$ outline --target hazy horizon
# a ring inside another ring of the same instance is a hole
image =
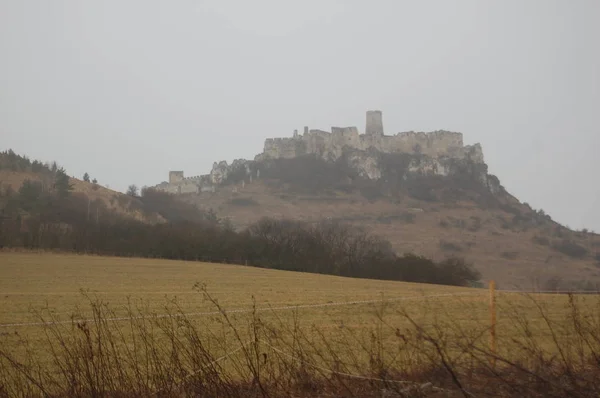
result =
[[[265,137],[290,137],[294,129],[357,126],[363,133],[366,110],[381,109],[386,132],[447,130],[463,132],[465,144],[481,143],[489,172],[497,176],[510,193],[572,228],[588,228],[600,232],[600,187],[594,183],[600,160],[596,153],[600,147],[600,56],[598,49],[600,2],[592,0],[567,1],[371,1],[222,1],[105,1],[101,2],[0,0],[0,150],[10,149],[34,159],[57,162],[79,179],[86,172],[110,188],[123,191],[131,184],[152,186],[167,179],[169,170],[183,170],[187,176],[209,173],[214,161],[252,158],[261,151]]]

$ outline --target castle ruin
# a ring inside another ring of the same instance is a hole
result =
[[[441,130],[432,132],[403,132],[392,135],[384,135],[382,112],[378,110],[366,111],[365,133],[361,135],[357,127],[332,127],[330,132],[304,126],[302,135],[295,129],[291,137],[281,138],[269,138],[265,140],[263,152],[255,157],[254,162],[270,159],[288,159],[313,154],[330,161],[336,161],[348,149],[357,151],[350,158],[362,175],[377,179],[380,173],[373,159],[365,156],[366,151],[373,150],[385,153],[404,153],[425,155],[430,158],[430,170],[420,170],[442,175],[448,173],[440,162],[444,159],[462,159],[477,163],[484,163],[483,153],[480,144],[464,145],[462,133]],[[212,192],[227,179],[228,173],[242,169],[251,183],[253,175],[250,171],[250,161],[239,159],[229,165],[224,161],[214,163],[210,174],[185,178],[183,171],[169,171],[169,180],[154,187],[175,194]],[[413,167],[416,169],[425,167],[424,163]]]
[[[384,134],[382,118],[382,112],[378,110],[372,111],[367,111],[366,119],[366,123],[365,134],[370,135],[382,135]]]
[[[257,160],[267,158],[292,158],[310,154],[315,154],[327,160],[334,160],[340,157],[345,147],[364,151],[372,148],[383,153],[416,153],[425,155],[435,158],[442,157],[459,158],[463,159],[468,158],[477,163],[484,163],[481,145],[464,146],[462,133],[452,132],[442,130],[427,133],[410,131],[388,136],[384,134],[382,118],[382,111],[373,110],[366,113],[366,123],[365,134],[360,134],[357,127],[331,127],[331,132],[304,127],[304,134],[300,135],[296,132],[289,138],[271,138],[265,140],[263,153],[257,157]]]

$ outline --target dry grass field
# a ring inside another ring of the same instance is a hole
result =
[[[81,290],[108,301],[115,307],[126,305],[128,298],[147,301],[158,312],[169,300],[176,299],[185,312],[194,312],[209,310],[210,306],[193,287],[195,283],[204,283],[211,294],[228,310],[252,307],[252,296],[259,307],[316,304],[387,298],[470,292],[468,288],[346,278],[324,275],[281,271],[234,265],[148,259],[89,256],[68,254],[0,253],[0,289],[2,301],[0,305],[0,324],[36,321],[31,311],[48,306],[59,314],[69,315],[82,300]]]
[[[255,373],[263,355],[265,367],[272,366],[277,352],[277,369],[268,367],[272,381],[290,369],[281,367],[302,358],[323,376],[323,369],[336,369],[349,374],[381,374],[382,370],[432,369],[432,364],[448,363],[457,369],[471,369],[484,363],[477,353],[497,355],[508,363],[569,356],[567,362],[594,353],[597,347],[583,342],[600,329],[598,296],[526,295],[504,292],[497,292],[497,353],[489,352],[490,319],[488,290],[386,281],[367,280],[207,263],[40,253],[2,253],[0,258],[0,353],[11,358],[52,368],[77,362],[72,358],[89,355],[90,362],[101,356],[108,345],[103,340],[130,352],[119,368],[130,367],[135,374],[141,357],[183,369],[195,369],[199,362],[211,367],[219,360],[219,377],[248,379],[246,372]],[[165,368],[158,366],[144,370],[161,380],[148,382],[140,391],[149,391],[163,383],[170,389],[182,383],[182,375],[164,375]],[[96,372],[111,373],[114,367],[110,362],[99,362]],[[3,364],[0,368],[0,383],[15,383],[11,372],[2,374]],[[255,342],[256,358],[243,348],[250,340]],[[203,352],[202,359],[174,353],[187,352]],[[78,365],[68,374],[80,374],[85,366]],[[42,320],[60,322],[50,326],[38,325]],[[147,344],[141,352],[136,339],[142,339]],[[61,384],[46,374],[46,383]],[[196,283],[203,284],[204,289],[193,288]],[[148,346],[161,348],[149,353]]]

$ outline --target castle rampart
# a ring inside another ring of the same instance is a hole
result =
[[[184,178],[184,172],[182,171],[170,171],[169,174],[169,183],[173,184],[181,182]]]
[[[483,162],[483,156],[480,145],[464,147],[462,133],[439,130],[432,132],[404,132],[389,136],[383,135],[382,115],[381,111],[367,111],[366,134],[360,134],[356,127],[332,127],[330,133],[322,130],[304,128],[304,135],[295,134],[290,138],[271,138],[266,140],[262,157],[275,158],[291,158],[307,154],[316,154],[325,158],[335,159],[341,156],[344,147],[365,150],[372,148],[385,153],[418,153],[432,157],[470,158],[474,161]]]

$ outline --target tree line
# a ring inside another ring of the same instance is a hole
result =
[[[223,262],[268,268],[354,277],[458,285],[466,285],[480,278],[480,274],[462,259],[452,258],[439,262],[412,254],[396,255],[389,242],[358,227],[330,221],[312,224],[291,220],[264,218],[240,231],[235,231],[226,219],[219,219],[214,212],[201,210],[190,204],[181,202],[173,195],[151,189],[144,189],[138,198],[119,196],[119,200],[128,200],[128,205],[146,214],[159,214],[163,221],[150,224],[110,211],[101,200],[91,202],[85,195],[71,192],[63,170],[44,168],[44,173],[53,177],[52,183],[45,185],[38,181],[25,181],[17,191],[5,187],[0,190],[0,247],[20,247],[30,249],[60,250],[103,255],[129,256]]]

